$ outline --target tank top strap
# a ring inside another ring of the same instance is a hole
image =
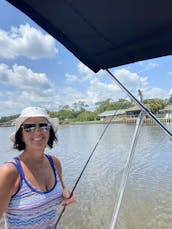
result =
[[[24,177],[24,174],[20,161],[18,157],[16,157],[14,158],[16,166],[16,167],[20,175],[22,181],[23,178],[24,180],[25,175]]]
[[[49,161],[55,175],[56,178],[56,171],[53,159],[52,160],[52,156],[45,154]]]
[[[24,174],[22,168],[18,157],[16,157],[15,156],[14,161],[9,161],[4,163],[7,164],[11,164],[15,166],[20,176],[20,184],[23,178],[24,178]]]

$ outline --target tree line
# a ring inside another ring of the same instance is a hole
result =
[[[74,103],[71,108],[69,105],[60,106],[58,110],[59,111],[52,111],[48,110],[49,115],[52,117],[58,117],[61,124],[67,124],[73,122],[99,121],[99,114],[105,111],[124,109],[132,108],[130,107],[135,106],[133,102],[121,98],[116,101],[112,101],[111,99],[107,99],[96,103],[94,111],[90,111],[89,106],[82,101],[75,103]],[[146,99],[142,102],[155,114],[160,110],[163,109],[167,105],[172,105],[172,96],[171,94],[170,98],[165,100],[157,98],[150,99]],[[18,117],[18,115],[14,115],[10,116],[5,116],[0,118],[0,123],[7,122],[11,121]]]

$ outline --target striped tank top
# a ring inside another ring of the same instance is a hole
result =
[[[8,162],[14,164],[19,172],[20,178],[20,185],[17,193],[13,195],[11,199],[7,210],[4,215],[5,223],[5,229],[54,229],[57,218],[57,206],[61,203],[62,197],[61,199],[63,189],[57,172],[54,165],[53,159],[48,155],[46,155],[49,161],[54,173],[55,179],[55,183],[51,190],[44,192],[33,187],[31,183],[27,179],[24,174],[20,161],[18,157],[15,158],[15,162]],[[59,224],[56,228],[60,229]]]

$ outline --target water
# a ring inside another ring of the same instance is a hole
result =
[[[116,229],[172,229],[172,155],[171,151],[172,147],[172,142],[157,126],[143,126],[138,141],[129,176],[117,221]],[[124,124],[112,124],[107,131],[97,148],[76,189],[77,199],[77,204],[68,209],[61,219],[61,228],[69,229],[109,229],[111,220],[123,170],[130,148],[135,126]],[[95,125],[74,125],[60,126],[58,137],[59,141],[51,153],[59,157],[62,163],[64,180],[66,185],[71,189],[100,136],[105,126],[103,124]],[[11,144],[8,137],[13,128],[0,128],[0,153],[1,163],[15,156],[18,152],[11,150]],[[167,127],[172,130],[172,125]]]

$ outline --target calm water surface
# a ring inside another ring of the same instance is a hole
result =
[[[116,229],[172,229],[172,142],[157,126],[143,126],[138,141],[129,176],[117,221]],[[112,124],[107,131],[97,148],[76,189],[77,198],[78,200],[76,205],[67,210],[61,220],[61,228],[68,229],[106,229],[110,228],[111,220],[123,170],[130,148],[135,126],[123,124]],[[100,136],[105,126],[103,124],[95,125],[74,125],[60,126],[58,136],[59,142],[51,152],[51,154],[57,155],[60,159],[62,163],[64,180],[66,185],[71,189]],[[12,132],[12,128],[0,128],[0,152],[1,164],[5,161],[15,156],[18,152],[11,150],[11,144],[8,138],[9,134]],[[172,126],[167,126],[171,131]]]

